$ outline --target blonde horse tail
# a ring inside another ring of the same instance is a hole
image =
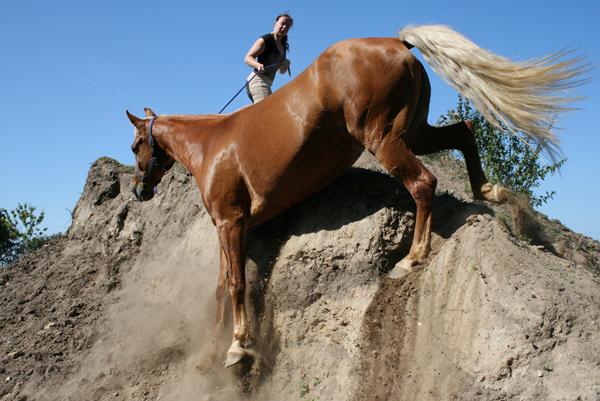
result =
[[[461,94],[469,99],[486,120],[498,128],[502,128],[502,124],[514,134],[521,132],[536,144],[540,145],[554,161],[560,151],[557,138],[552,132],[558,115],[564,111],[573,110],[568,104],[579,98],[562,97],[566,91],[587,81],[582,76],[588,69],[588,65],[584,64],[582,57],[565,58],[571,51],[562,51],[537,59],[520,62],[513,62],[478,46],[460,34],[443,25],[408,26],[400,32],[399,37],[408,47],[416,47],[436,72]]]

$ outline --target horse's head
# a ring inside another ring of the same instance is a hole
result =
[[[149,108],[145,108],[146,118],[139,118],[126,111],[127,116],[134,126],[134,141],[131,147],[136,159],[135,168],[135,173],[132,191],[138,200],[143,201],[150,200],[154,196],[156,187],[168,169],[174,164],[174,160],[161,148],[153,136],[152,128],[153,130],[154,121],[157,117],[155,113]]]

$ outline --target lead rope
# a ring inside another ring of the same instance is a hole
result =
[[[252,74],[251,75],[246,81],[245,83],[238,91],[221,109],[217,114],[221,114],[225,109],[242,91],[254,77],[257,74],[258,70],[254,69]],[[275,63],[265,67],[265,71],[270,69],[274,67],[278,67],[281,63]]]

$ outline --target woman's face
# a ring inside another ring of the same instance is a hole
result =
[[[282,36],[287,34],[292,25],[292,20],[287,17],[280,17],[276,22],[274,32]]]

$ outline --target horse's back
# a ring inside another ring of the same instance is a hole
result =
[[[414,85],[414,77],[420,74],[421,64],[398,38],[365,38],[346,40],[335,44],[323,52],[316,61],[295,79],[258,104],[236,112],[234,116],[237,156],[252,202],[251,211],[256,222],[263,221],[331,182],[353,163],[360,154],[366,140],[365,135],[389,124],[388,120],[409,104],[413,104],[418,85]]]

